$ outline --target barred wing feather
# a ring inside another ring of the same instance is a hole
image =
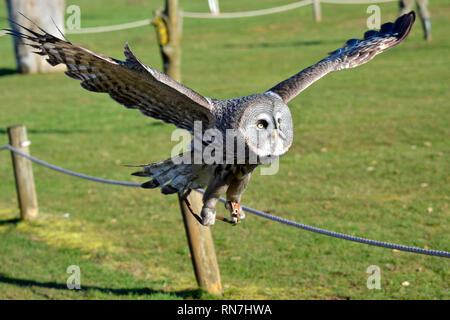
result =
[[[8,34],[27,40],[29,45],[37,49],[36,53],[48,57],[47,61],[52,65],[63,64],[67,66],[66,74],[74,79],[81,80],[81,86],[90,91],[107,93],[116,101],[128,108],[138,109],[145,115],[171,123],[180,128],[193,132],[194,121],[202,121],[203,128],[213,127],[215,120],[212,106],[208,99],[164,74],[142,63],[132,52],[126,43],[124,50],[126,61],[117,60],[81,47],[53,36],[41,29],[42,33],[35,32],[13,22],[15,28],[6,30]],[[25,30],[28,34],[21,32],[21,28]]]
[[[380,31],[371,30],[366,32],[363,39],[351,39],[346,42],[344,46],[330,53],[328,57],[294,75],[278,84],[266,92],[276,94],[286,103],[291,100],[310,85],[330,72],[349,68],[353,68],[368,62],[377,55],[401,43],[408,35],[415,20],[415,14],[413,11],[398,18],[394,23],[390,22],[382,25]]]

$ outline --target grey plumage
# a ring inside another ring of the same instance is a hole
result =
[[[332,52],[324,59],[281,82],[264,93],[226,100],[207,98],[177,82],[160,72],[142,63],[125,44],[124,54],[127,60],[121,61],[96,53],[55,37],[39,28],[42,33],[35,32],[12,22],[12,28],[6,31],[37,49],[36,54],[48,56],[47,61],[54,66],[63,62],[67,67],[67,75],[81,81],[81,86],[90,91],[108,93],[111,98],[128,108],[138,109],[145,115],[173,124],[194,134],[191,151],[180,155],[192,163],[179,162],[174,158],[151,164],[139,166],[141,170],[133,174],[142,177],[149,177],[153,179],[141,185],[145,188],[160,188],[164,194],[178,193],[182,194],[187,190],[206,187],[201,215],[203,225],[214,225],[216,203],[222,194],[227,193],[228,209],[231,203],[238,203],[249,182],[251,173],[259,164],[273,161],[287,152],[293,141],[293,126],[290,111],[286,104],[311,84],[330,72],[358,66],[369,61],[376,55],[400,43],[408,36],[416,15],[412,12],[397,19],[395,23],[387,23],[381,26],[380,31],[367,31],[361,40],[353,39],[348,40],[343,47]],[[208,162],[204,159],[199,163],[195,162],[194,150],[204,152],[211,149],[214,162]],[[230,161],[227,145],[235,145],[235,140],[243,142],[243,149],[239,152],[233,151]],[[196,123],[201,123],[201,134],[206,134],[212,130],[213,134],[207,139],[196,138]],[[219,136],[223,138],[219,148],[211,148],[220,142]],[[226,134],[231,130],[235,135],[230,137]],[[25,29],[28,33],[21,33],[20,28]]]

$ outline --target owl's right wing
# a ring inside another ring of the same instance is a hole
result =
[[[275,93],[286,103],[291,100],[310,85],[330,72],[359,66],[373,59],[375,55],[383,52],[395,46],[403,41],[408,35],[415,21],[415,14],[413,11],[400,17],[394,23],[390,22],[382,25],[380,31],[371,30],[366,32],[363,40],[355,39],[349,39],[343,47],[332,52],[329,56],[314,65],[307,68],[278,84],[265,93]]]
[[[28,44],[37,49],[36,53],[48,57],[47,61],[52,65],[63,64],[67,66],[66,74],[74,79],[81,80],[81,86],[90,91],[108,93],[112,99],[128,108],[139,109],[143,114],[175,125],[192,133],[194,128],[194,121],[201,121],[203,129],[213,126],[215,121],[212,104],[207,99],[196,92],[172,79],[166,75],[144,64],[132,53],[127,44],[124,53],[127,61],[120,61],[94,52],[58,38],[40,29],[42,33],[35,32],[12,21],[13,29],[7,29],[8,34],[30,41]],[[29,34],[22,33],[20,29],[26,30]]]

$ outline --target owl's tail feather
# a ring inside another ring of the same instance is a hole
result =
[[[153,179],[146,182],[141,185],[142,188],[154,188],[161,187],[161,192],[164,194],[182,193],[185,189],[192,187],[193,180],[192,168],[192,164],[176,164],[170,158],[161,162],[149,164],[142,167],[142,170],[131,174],[133,175],[143,177],[150,177]]]

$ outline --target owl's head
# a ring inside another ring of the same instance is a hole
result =
[[[249,150],[258,156],[258,158],[270,161],[271,158],[275,158],[280,156],[287,152],[292,143],[293,137],[293,124],[290,110],[286,104],[279,98],[265,94],[261,95],[255,95],[253,99],[250,99],[249,103],[244,110],[239,121],[239,130],[243,137],[247,145]]]

